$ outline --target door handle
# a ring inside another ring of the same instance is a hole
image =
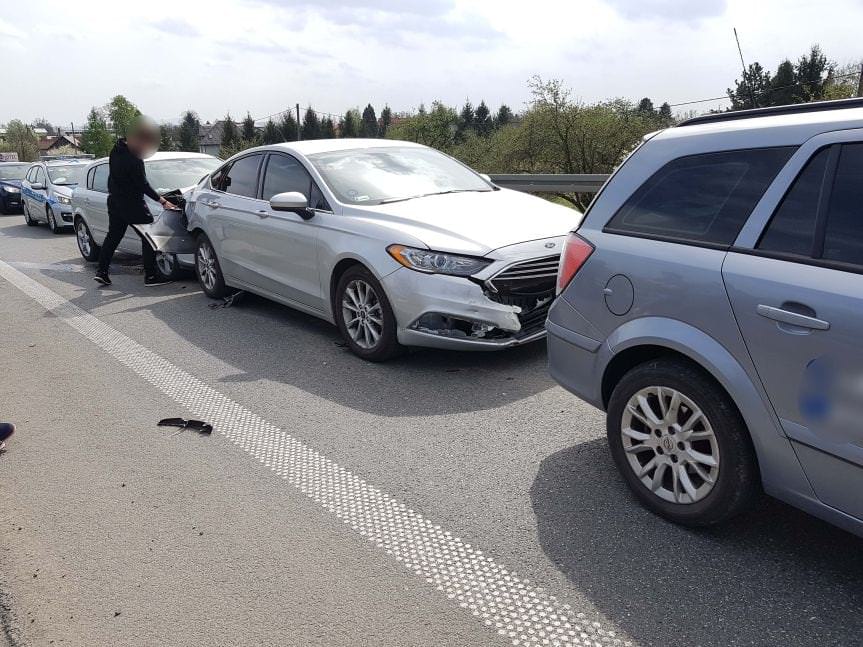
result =
[[[266,218],[270,216],[270,215],[269,211],[263,209],[255,211],[259,218]]]
[[[782,323],[802,328],[825,331],[830,329],[830,323],[812,316],[808,316],[780,308],[764,305],[758,305],[757,310],[758,314],[766,318]]]
[[[221,205],[218,201],[214,200],[207,200],[206,202],[205,200],[205,205],[211,208],[217,208],[221,206]]]

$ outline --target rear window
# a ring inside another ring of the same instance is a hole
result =
[[[647,180],[629,199],[605,227],[607,232],[640,235],[675,241],[702,243],[728,247],[733,243],[758,201],[794,151],[795,147],[781,147],[720,152],[682,157],[667,164]]]

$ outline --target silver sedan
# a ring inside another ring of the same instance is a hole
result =
[[[395,356],[406,345],[473,350],[496,350],[542,339],[547,310],[554,296],[558,262],[565,235],[580,223],[581,213],[532,196],[495,187],[489,179],[437,150],[404,141],[339,139],[274,145],[247,150],[228,160],[186,196],[189,228],[197,237],[196,271],[203,290],[213,298],[225,297],[233,288],[250,291],[336,323],[353,352],[365,359],[379,361]]]

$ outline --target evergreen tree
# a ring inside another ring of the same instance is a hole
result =
[[[374,138],[378,136],[378,123],[376,113],[372,105],[368,103],[362,114],[360,129],[361,137]]]
[[[96,157],[103,157],[108,155],[114,143],[114,138],[108,128],[106,119],[101,110],[93,106],[88,116],[87,122],[82,139],[82,150],[87,153],[92,154]]]
[[[469,132],[474,131],[475,111],[470,101],[468,100],[463,107],[459,116],[457,135],[458,140],[463,141]]]
[[[826,88],[832,76],[833,68],[818,44],[812,46],[810,52],[799,59],[796,69],[796,80],[799,85],[796,93],[799,102],[817,101],[823,99]]]
[[[513,114],[510,108],[505,104],[500,106],[495,119],[495,126],[498,128],[505,126],[513,121]]]
[[[321,124],[315,111],[309,106],[304,116],[302,126],[302,139],[305,140],[321,139]]]
[[[387,132],[392,122],[392,112],[391,108],[387,104],[382,111],[381,116],[381,123],[379,135],[381,137],[386,137]]]
[[[255,121],[247,111],[247,116],[242,123],[242,139],[247,142],[254,142],[257,138],[257,130],[255,126]]]
[[[642,114],[649,115],[655,114],[655,110],[654,105],[651,99],[644,97],[639,103],[636,109],[636,111]]]
[[[262,140],[263,144],[268,145],[279,143],[283,141],[283,139],[278,128],[273,120],[269,119],[265,125],[262,134]]]
[[[173,135],[173,127],[164,124],[160,126],[160,143],[159,148],[161,151],[170,152],[177,150],[177,144]]]
[[[221,149],[232,149],[241,141],[237,127],[230,114],[227,114],[223,121]]]
[[[353,138],[358,136],[359,130],[359,116],[356,110],[348,110],[345,114],[340,123],[340,137],[345,138]]]
[[[179,150],[187,152],[198,152],[200,149],[200,123],[197,114],[191,110],[187,110],[183,116],[178,130]]]
[[[492,131],[494,126],[490,111],[483,99],[476,109],[474,115],[474,126],[476,133],[480,136],[488,136]]]
[[[673,121],[673,116],[672,111],[670,105],[665,101],[660,107],[658,113],[660,119],[662,123],[666,126],[670,125]]]
[[[287,111],[282,117],[278,125],[278,127],[282,139],[280,141],[290,142],[298,140],[298,125],[292,111]]]
[[[767,106],[789,105],[797,102],[799,89],[797,86],[797,78],[794,66],[788,59],[779,64],[775,75],[772,77],[769,90],[759,101],[760,105]]]
[[[321,139],[331,139],[336,137],[335,125],[332,118],[330,116],[326,116],[321,122]]]
[[[771,83],[771,74],[756,62],[749,65],[742,80],[736,80],[734,89],[728,89],[727,93],[732,102],[732,110],[746,109],[760,106],[760,98],[768,93]]]

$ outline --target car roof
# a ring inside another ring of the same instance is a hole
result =
[[[218,159],[211,155],[197,152],[190,152],[174,151],[172,152],[157,152],[153,155],[145,160],[146,162],[175,159],[188,159],[192,158],[205,159]]]
[[[281,143],[262,147],[261,150],[281,150],[298,153],[302,155],[346,150],[393,147],[405,147],[425,148],[421,144],[406,141],[386,139],[360,138],[347,138],[343,139],[323,139]]]
[[[81,164],[82,165],[86,165],[92,162],[92,159],[77,159],[71,158],[69,159],[54,160],[42,161],[47,166],[65,166]]]

